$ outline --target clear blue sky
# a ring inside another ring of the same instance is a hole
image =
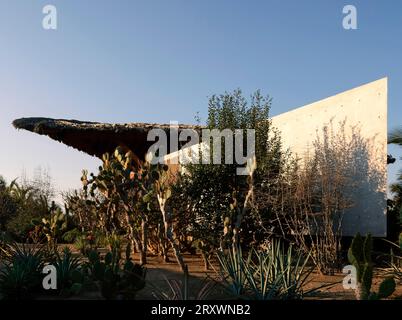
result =
[[[313,1],[199,0],[121,1],[91,0],[0,0],[0,151],[0,173],[10,180],[19,175],[24,168],[29,175],[39,164],[49,168],[57,186],[61,190],[80,186],[80,173],[82,168],[95,169],[99,161],[45,137],[13,129],[11,123],[14,118],[34,116],[113,122],[168,122],[173,119],[183,123],[192,123],[197,110],[205,120],[208,96],[241,87],[246,95],[258,88],[273,97],[272,115],[278,114],[385,76],[389,76],[389,128],[402,125],[402,1],[387,0],[341,1],[317,0]],[[42,7],[47,4],[54,4],[58,10],[58,31],[47,31],[42,28]],[[358,29],[346,31],[342,27],[342,7],[350,3],[357,7]],[[390,171],[390,181],[402,165],[400,160]],[[394,157],[402,155],[402,149],[389,148]]]

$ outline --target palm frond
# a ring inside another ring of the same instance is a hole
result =
[[[391,131],[388,136],[388,144],[396,144],[402,146],[402,129],[396,129],[392,131]]]

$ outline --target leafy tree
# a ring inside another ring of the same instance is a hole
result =
[[[181,175],[174,189],[173,199],[181,197],[182,202],[175,207],[181,206],[185,216],[191,220],[191,231],[206,259],[213,252],[219,247],[223,248],[234,240],[233,233],[238,223],[240,237],[244,246],[262,243],[267,236],[267,228],[262,228],[262,224],[265,224],[272,220],[263,198],[252,197],[251,204],[246,208],[241,208],[245,203],[246,197],[249,193],[250,183],[247,176],[240,176],[236,174],[237,164],[192,164],[185,166],[185,174]],[[230,93],[227,92],[221,95],[213,95],[209,100],[207,127],[211,129],[232,129],[255,129],[255,153],[257,166],[253,178],[253,192],[258,194],[267,191],[266,187],[273,177],[277,178],[281,173],[281,167],[285,160],[285,156],[281,151],[281,146],[279,134],[273,127],[269,115],[271,100],[268,96],[264,96],[258,91],[251,95],[250,99],[246,99],[240,90],[236,90]],[[242,211],[246,209],[241,221],[237,221],[238,215],[237,210]]]
[[[51,184],[50,175],[47,179],[47,187],[45,187],[40,178],[37,176],[31,181],[24,178],[22,183],[17,182],[17,178],[8,185],[4,179],[0,179],[0,228],[9,233],[17,240],[24,241],[28,239],[29,231],[33,229],[34,225],[32,221],[36,219],[48,218],[50,214],[57,206],[51,199],[52,194],[49,192]]]
[[[5,232],[7,223],[9,221],[16,215],[17,209],[17,204],[15,200],[12,196],[10,192],[10,188],[5,180],[1,175],[0,178],[0,231],[1,231]]]

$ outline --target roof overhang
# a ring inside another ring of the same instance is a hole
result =
[[[150,130],[155,129],[161,129],[165,131],[169,142],[171,125],[167,124],[134,123],[118,124],[114,124],[73,120],[42,118],[22,118],[14,121],[13,126],[18,129],[22,129],[42,135],[46,135],[52,139],[90,155],[102,158],[103,154],[113,152],[119,146],[126,147],[136,154],[143,161],[149,148],[156,141],[148,141],[147,137]],[[187,125],[177,125],[178,132],[184,129],[202,130],[200,126]]]

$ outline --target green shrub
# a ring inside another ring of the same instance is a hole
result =
[[[85,233],[80,233],[78,236],[76,235],[74,243],[74,247],[78,250],[85,256],[87,256],[90,252],[106,245],[108,243],[107,242],[106,238],[102,232],[83,232]]]
[[[78,237],[79,237],[83,234],[82,233],[78,228],[74,228],[74,229],[68,231],[64,233],[62,238],[65,244],[66,243],[74,243]]]

